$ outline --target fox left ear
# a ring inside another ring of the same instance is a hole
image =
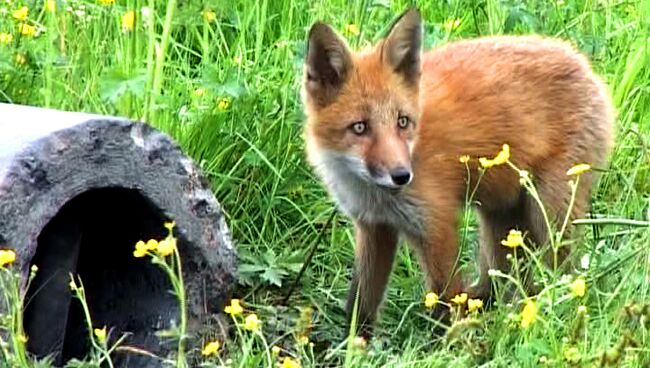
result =
[[[420,61],[423,29],[421,16],[419,12],[416,8],[412,8],[401,15],[392,27],[382,46],[382,60],[392,66],[395,71],[404,77],[407,82],[412,83],[417,83],[419,79],[421,66]]]

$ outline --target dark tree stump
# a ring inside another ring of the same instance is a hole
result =
[[[25,287],[31,265],[36,264],[40,268],[27,293],[24,318],[29,350],[37,356],[52,354],[58,366],[73,357],[83,357],[88,348],[88,336],[79,302],[72,297],[69,274],[79,275],[85,288],[94,327],[108,326],[116,337],[124,333],[130,334],[124,344],[140,348],[162,356],[173,348],[157,337],[156,332],[178,323],[178,308],[167,277],[146,258],[135,259],[132,254],[136,240],[161,239],[167,234],[162,223],[173,219],[176,223],[175,233],[183,263],[189,315],[194,322],[202,323],[220,314],[235,280],[236,260],[228,229],[221,208],[198,169],[166,135],[145,124],[117,118],[13,105],[0,104],[0,246],[15,249],[18,258],[14,267],[20,271]],[[142,367],[161,365],[158,359],[136,354],[118,353],[117,366]]]

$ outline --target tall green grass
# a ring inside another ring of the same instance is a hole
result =
[[[264,320],[263,332],[270,344],[278,344],[299,357],[303,366],[329,365],[429,367],[450,366],[540,366],[544,360],[553,366],[598,366],[602,365],[638,367],[650,366],[650,340],[645,306],[650,302],[650,230],[646,227],[605,223],[583,225],[587,231],[577,245],[578,253],[589,255],[587,295],[583,299],[541,310],[542,321],[526,331],[507,321],[522,308],[518,305],[499,304],[480,316],[476,325],[459,327],[442,342],[431,334],[435,326],[421,303],[425,292],[416,260],[405,246],[400,250],[377,328],[377,336],[363,352],[350,356],[345,341],[343,306],[353,258],[353,238],[349,220],[337,214],[288,306],[282,305],[283,296],[302,264],[308,249],[335,208],[305,162],[301,134],[303,116],[298,95],[306,32],[314,20],[325,20],[343,33],[355,48],[371,43],[383,35],[390,23],[411,2],[395,1],[202,0],[169,1],[121,0],[111,5],[79,0],[58,1],[55,14],[46,10],[41,1],[3,1],[0,5],[0,32],[12,33],[13,41],[0,45],[0,101],[124,116],[144,120],[170,134],[203,169],[225,211],[241,258],[239,297]],[[616,146],[593,199],[593,218],[650,220],[650,1],[602,0],[449,0],[417,2],[426,21],[426,49],[458,39],[491,34],[543,34],[570,40],[593,60],[594,69],[606,79],[618,111]],[[224,343],[223,361],[232,357],[234,365],[255,366],[266,364],[264,349],[242,355],[243,340]],[[314,307],[311,347],[293,341],[302,307]],[[24,4],[30,8],[29,22],[42,30],[37,36],[20,36],[12,12]],[[124,30],[120,20],[128,10],[135,10],[135,29]],[[476,223],[468,222],[469,245],[476,244]],[[463,251],[466,266],[472,268],[473,245]],[[582,302],[589,312],[580,323],[575,308]],[[579,336],[573,336],[576,322],[582,324]]]

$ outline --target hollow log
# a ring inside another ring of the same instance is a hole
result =
[[[22,276],[22,287],[26,294],[24,302],[24,324],[30,352],[39,357],[50,355],[58,366],[73,358],[82,358],[88,351],[89,337],[80,302],[74,298],[69,285],[71,274],[79,276],[83,284],[94,327],[107,326],[112,339],[127,334],[123,345],[137,348],[115,353],[117,367],[158,367],[167,353],[175,349],[174,342],[159,337],[156,333],[178,324],[179,308],[166,275],[147,258],[135,258],[132,253],[137,240],[162,239],[167,233],[164,222],[173,220],[183,268],[189,318],[199,324],[219,317],[235,279],[236,262],[228,228],[220,206],[198,168],[168,136],[146,124],[119,118],[7,104],[0,104],[0,247],[16,250],[17,260],[13,266]],[[26,291],[31,265],[39,267],[36,276]],[[138,348],[153,355],[133,353]]]

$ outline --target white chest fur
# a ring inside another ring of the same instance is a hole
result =
[[[414,198],[404,191],[399,192],[379,187],[369,181],[369,174],[363,162],[359,158],[329,152],[319,155],[317,170],[338,205],[345,214],[353,218],[370,224],[379,223],[392,225],[409,238],[421,238],[424,234],[423,222],[419,206]]]

